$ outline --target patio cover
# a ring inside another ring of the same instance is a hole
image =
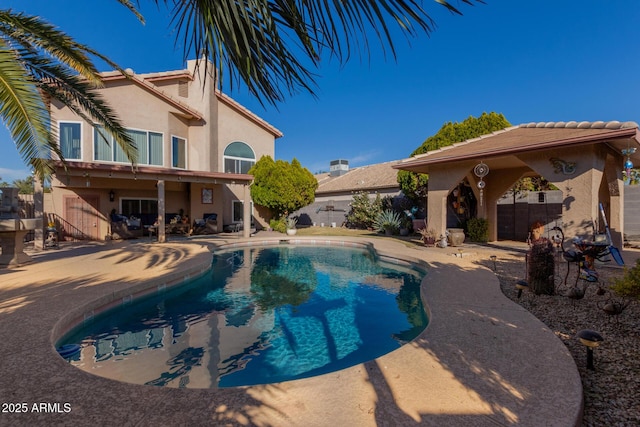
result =
[[[55,174],[60,181],[65,182],[70,187],[78,186],[82,187],[87,179],[95,180],[108,179],[114,182],[125,182],[129,180],[138,180],[155,181],[158,193],[158,242],[166,241],[164,222],[165,216],[165,182],[185,182],[207,184],[240,184],[244,186],[244,201],[243,220],[244,224],[251,224],[250,195],[249,188],[254,176],[247,174],[239,174],[173,169],[162,168],[147,166],[133,166],[129,164],[103,164],[68,161],[64,164],[60,161],[55,161]],[[250,227],[243,227],[243,237],[250,237]]]
[[[621,248],[623,232],[623,190],[622,172],[624,159],[622,149],[640,148],[638,124],[634,122],[593,122],[549,122],[522,124],[406,159],[394,167],[398,169],[429,174],[429,182],[427,207],[428,213],[427,224],[439,233],[444,233],[446,226],[446,200],[449,193],[465,176],[472,185],[477,199],[481,199],[477,185],[479,179],[474,173],[474,167],[482,162],[488,166],[490,172],[483,179],[486,185],[483,191],[483,203],[478,208],[478,216],[489,220],[489,241],[497,241],[497,201],[519,178],[540,175],[563,191],[562,225],[567,236],[590,236],[592,220],[599,218],[598,202],[604,202],[615,245]],[[630,157],[634,164],[640,164],[640,150]]]

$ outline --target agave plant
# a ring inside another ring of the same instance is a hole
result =
[[[381,232],[385,232],[385,234],[395,234],[400,227],[401,223],[401,218],[399,213],[392,210],[384,210],[378,214],[374,222],[374,229]]]
[[[298,221],[297,218],[291,217],[290,217],[286,219],[286,228],[289,229],[295,229]]]

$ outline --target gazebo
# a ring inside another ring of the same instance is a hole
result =
[[[519,125],[406,159],[394,167],[398,169],[429,174],[427,205],[428,214],[427,225],[442,234],[447,227],[447,199],[451,191],[465,178],[470,184],[478,203],[476,216],[489,220],[489,241],[497,241],[497,202],[520,178],[528,176],[541,176],[563,191],[562,212],[562,224],[565,235],[584,237],[591,236],[593,222],[599,218],[599,202],[604,205],[614,245],[622,248],[624,218],[623,203],[624,190],[623,169],[627,158],[637,165],[640,161],[640,150],[634,152],[640,145],[638,124],[634,122],[572,122],[531,123]]]

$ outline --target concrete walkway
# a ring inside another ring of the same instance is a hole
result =
[[[501,252],[497,249],[464,249],[476,255],[456,257],[453,250],[407,246],[393,239],[370,239],[378,251],[389,256],[426,260],[431,267],[422,289],[429,308],[430,325],[415,341],[376,360],[322,376],[276,384],[232,389],[175,389],[122,383],[94,376],[68,365],[56,352],[53,342],[74,319],[82,319],[93,308],[149,288],[156,289],[209,268],[212,248],[226,241],[216,237],[208,239],[188,239],[161,244],[144,241],[109,243],[71,244],[60,249],[32,254],[36,262],[26,266],[0,270],[0,425],[51,426],[57,425],[204,426],[208,425],[305,426],[571,426],[579,424],[582,410],[582,389],[580,376],[569,352],[548,328],[522,308],[504,297],[493,272],[473,262]],[[252,242],[263,239],[260,233]]]

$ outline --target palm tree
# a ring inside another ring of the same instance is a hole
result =
[[[0,118],[6,125],[23,160],[32,166],[40,178],[44,178],[52,172],[51,151],[64,161],[57,142],[57,137],[51,125],[50,114],[47,105],[50,99],[59,100],[89,122],[102,125],[123,149],[131,161],[135,162],[137,154],[135,146],[115,114],[97,93],[97,89],[102,85],[101,77],[89,56],[96,56],[123,72],[116,64],[88,47],[78,43],[61,31],[39,18],[7,10],[0,10]],[[129,0],[117,0],[126,4]]]
[[[255,96],[272,104],[283,101],[286,93],[293,94],[303,90],[313,94],[315,85],[313,69],[318,67],[324,52],[344,64],[355,53],[370,53],[370,38],[378,39],[384,52],[388,51],[395,57],[392,23],[408,37],[433,31],[435,24],[417,0],[372,0],[323,2],[315,0],[152,0],[158,7],[162,4],[171,9],[178,42],[182,40],[185,57],[192,55],[202,59],[205,67],[211,67],[220,88],[227,77],[233,85],[242,81]],[[76,41],[40,18],[0,9],[0,118],[8,128],[25,163],[30,164],[41,178],[51,173],[51,152],[64,161],[50,119],[47,103],[52,98],[63,103],[90,123],[98,124],[111,134],[132,162],[136,162],[136,148],[115,114],[96,92],[103,82],[90,57],[96,56],[124,74],[123,70],[103,55]],[[137,9],[140,1],[117,0],[144,21]],[[433,0],[456,14],[461,12],[445,0]],[[459,0],[469,5],[483,0]]]
[[[385,53],[389,52],[395,58],[393,25],[408,37],[416,37],[421,31],[428,35],[435,27],[435,23],[417,0],[364,0],[356,1],[276,0],[210,1],[152,0],[158,5],[162,3],[171,8],[178,43],[182,40],[184,53],[211,60],[219,86],[228,72],[232,84],[242,81],[255,96],[272,104],[282,101],[287,93],[291,95],[302,90],[314,94],[314,68],[318,68],[324,53],[344,64],[356,53],[370,54],[370,39],[377,39]],[[459,10],[445,0],[433,0],[453,13],[461,14]],[[458,0],[469,5],[484,0]]]

